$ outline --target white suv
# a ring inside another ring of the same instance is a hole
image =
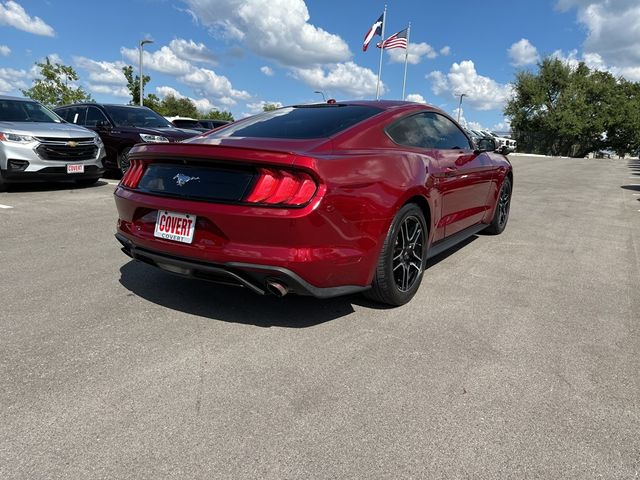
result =
[[[16,182],[74,180],[81,185],[89,185],[95,183],[104,172],[102,161],[106,153],[103,143],[97,134],[85,128],[67,123],[58,116],[37,102],[30,99],[5,96],[0,96],[0,190],[8,183]]]

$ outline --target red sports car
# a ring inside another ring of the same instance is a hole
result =
[[[398,306],[409,301],[419,288],[427,259],[482,230],[498,235],[505,228],[508,219],[513,180],[511,163],[501,154],[494,153],[496,143],[485,138],[476,146],[449,116],[428,105],[390,101],[329,102],[325,104],[295,105],[251,117],[182,143],[140,144],[130,152],[131,166],[114,193],[119,214],[117,237],[127,255],[172,273],[245,287],[257,293],[282,296],[290,292],[324,298],[362,291],[379,302]]]

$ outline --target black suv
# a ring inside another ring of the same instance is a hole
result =
[[[128,153],[135,144],[142,143],[177,142],[198,135],[199,131],[180,129],[175,127],[166,119],[147,107],[123,105],[85,103],[58,107],[53,110],[67,122],[83,126],[97,132],[100,136],[106,148],[106,157],[103,162],[106,169],[119,170],[124,173],[129,167]]]

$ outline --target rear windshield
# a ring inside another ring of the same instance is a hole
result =
[[[209,138],[244,137],[277,138],[282,139],[309,139],[329,137],[379,113],[382,109],[368,106],[335,104],[331,105],[322,104],[320,105],[311,105],[287,107],[264,113],[238,122],[208,135]]]
[[[104,108],[112,119],[116,126],[120,127],[165,128],[172,127],[169,121],[152,110],[145,107],[139,107],[121,106],[105,105]]]
[[[4,99],[0,99],[0,121],[13,122],[28,122],[51,123],[62,123],[61,118],[43,106],[36,102]]]

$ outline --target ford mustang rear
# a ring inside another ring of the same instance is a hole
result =
[[[368,290],[375,299],[396,305],[407,302],[417,291],[430,247],[433,252],[446,243],[445,222],[454,226],[463,221],[458,210],[443,221],[442,192],[437,187],[444,170],[432,150],[398,144],[392,127],[402,119],[430,109],[403,102],[356,102],[288,107],[240,121],[184,143],[139,145],[130,152],[131,166],[114,193],[119,214],[117,237],[127,255],[172,273],[246,287],[255,292],[282,295],[289,293],[327,297]],[[458,234],[488,227],[497,208],[502,180],[510,173],[510,164],[500,155],[494,166],[488,153],[478,152],[474,156],[484,155],[483,188],[474,187],[466,192],[482,197],[462,210],[472,229],[458,229]]]

